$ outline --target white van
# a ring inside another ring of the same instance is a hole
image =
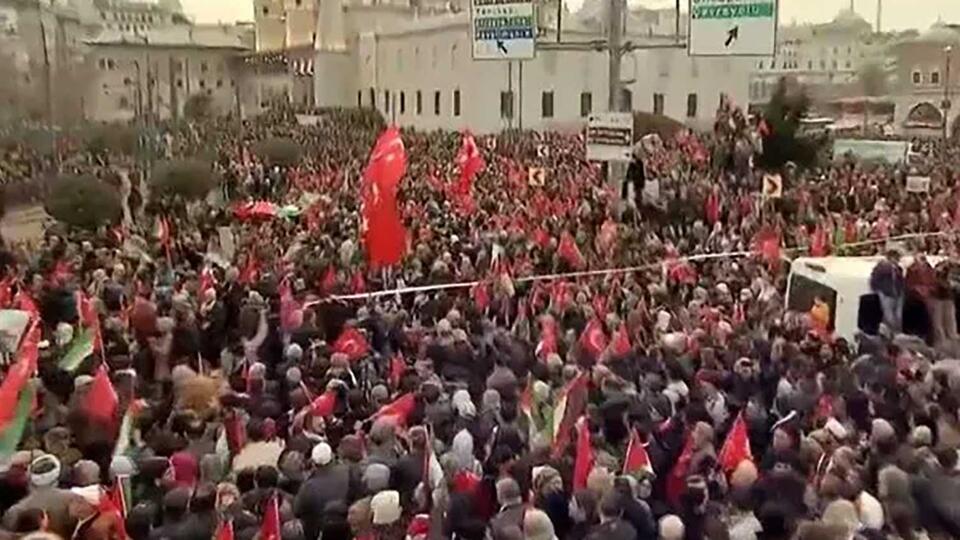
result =
[[[819,297],[830,305],[831,323],[835,335],[852,342],[859,331],[876,335],[882,318],[882,312],[877,295],[871,291],[869,283],[872,271],[883,256],[864,257],[804,257],[795,259],[791,265],[786,295],[786,310],[807,313],[812,308],[815,298]],[[904,306],[904,332],[918,335],[927,335],[926,309],[920,304],[908,302]],[[914,259],[906,255],[901,260],[901,265],[905,272]],[[934,267],[946,258],[930,256],[928,260]]]

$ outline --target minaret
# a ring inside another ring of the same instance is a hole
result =
[[[876,32],[881,34],[882,30],[882,6],[883,0],[877,0],[876,21]]]

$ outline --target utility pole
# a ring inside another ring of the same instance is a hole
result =
[[[563,0],[557,0],[557,29],[556,42],[561,43],[562,24],[563,4]]]
[[[942,106],[943,112],[943,127],[942,138],[945,154],[948,138],[948,129],[951,106],[951,72],[952,46],[947,45],[944,49],[945,55],[945,69],[944,94]]]
[[[44,64],[44,87],[48,135],[50,138],[51,150],[58,172],[60,169],[60,158],[57,145],[57,137],[54,130],[54,109],[52,87],[52,77],[50,57],[47,41],[46,28],[43,18],[43,10],[42,3],[38,0],[37,5],[38,18],[42,43],[43,58]]]
[[[621,61],[623,53],[622,41],[623,37],[623,16],[625,4],[625,0],[608,0],[609,4],[608,15],[608,53],[609,57],[608,76],[608,111],[613,112],[619,112],[621,105]]]
[[[169,101],[170,113],[170,118],[176,121],[179,117],[179,108],[177,91],[176,80],[175,60],[173,56],[169,56],[169,85],[170,97]]]

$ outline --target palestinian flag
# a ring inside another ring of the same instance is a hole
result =
[[[135,425],[136,418],[139,414],[146,406],[145,400],[134,400],[129,405],[126,410],[121,422],[118,438],[114,450],[113,456],[125,455],[130,446]]]
[[[62,370],[69,372],[74,372],[81,364],[85,359],[94,353],[96,338],[92,329],[88,328],[83,328],[74,338],[70,344],[70,347],[58,363],[58,367]]]
[[[93,352],[102,351],[103,347],[99,315],[90,299],[82,292],[82,291],[78,291],[76,300],[78,308],[80,325],[93,334]]]
[[[16,363],[9,369],[0,386],[0,429],[3,429],[15,420],[19,411],[18,406],[24,392],[29,385],[29,380],[37,371],[39,353],[38,348],[41,333],[39,323],[35,320],[29,330],[25,333],[19,348]]]
[[[14,411],[13,418],[5,424],[0,432],[0,456],[6,457],[12,455],[17,449],[24,433],[28,421],[34,408],[35,394],[35,390],[32,385],[27,384],[20,393]]]

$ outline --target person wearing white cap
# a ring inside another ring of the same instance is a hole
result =
[[[325,442],[321,442],[312,449],[310,457],[315,469],[309,478],[301,487],[295,499],[294,506],[294,512],[297,517],[302,520],[306,538],[316,538],[320,533],[323,523],[324,512],[328,503],[336,501],[343,501],[347,499],[350,485],[350,471],[347,465],[334,462],[334,454],[330,445]]]
[[[371,500],[371,509],[373,516],[372,520],[375,530],[388,528],[396,523],[400,520],[402,513],[402,509],[400,503],[400,493],[394,490],[388,490],[377,493]]]
[[[70,504],[76,496],[69,491],[57,487],[61,472],[61,463],[54,455],[41,455],[33,460],[28,470],[30,486],[29,494],[8,510],[3,517],[3,526],[8,530],[13,530],[20,515],[24,512],[36,509],[45,511],[50,521],[50,531],[60,535],[64,538],[70,538],[76,523],[75,518],[71,517],[69,510]]]

